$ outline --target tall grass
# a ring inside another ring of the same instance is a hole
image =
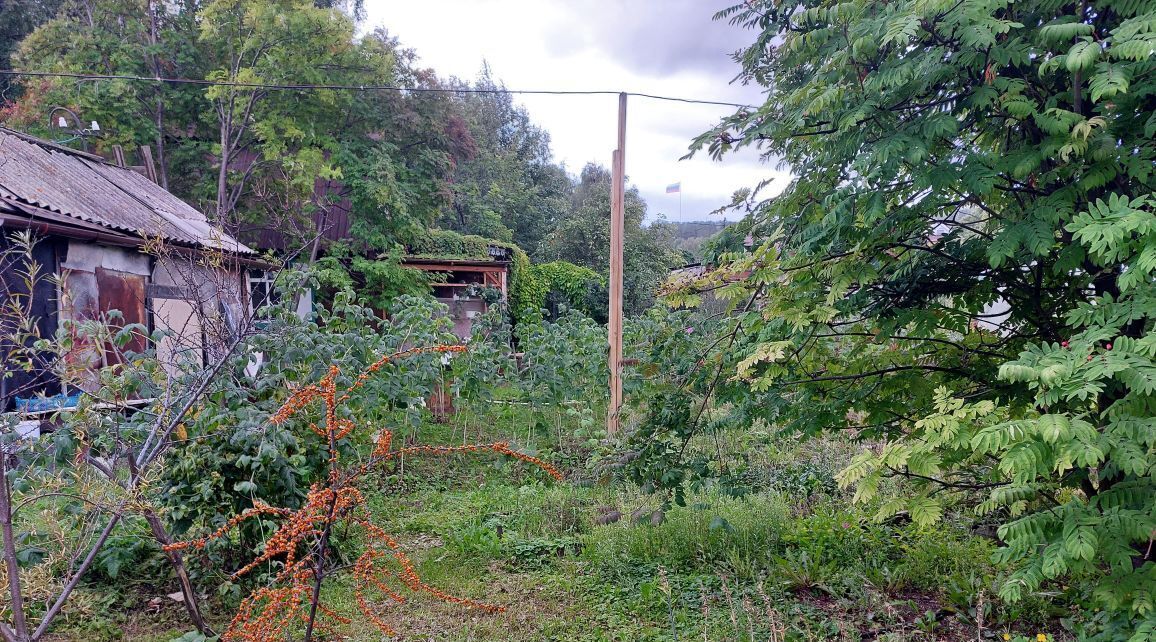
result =
[[[636,525],[625,519],[619,523],[595,528],[585,539],[584,557],[603,571],[613,571],[625,565],[659,564],[678,572],[725,572],[752,581],[770,565],[776,551],[780,550],[784,531],[791,519],[787,503],[777,494],[761,494],[738,499],[710,495],[693,498],[686,507],[671,508],[660,525]]]

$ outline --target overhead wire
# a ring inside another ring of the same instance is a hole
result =
[[[168,77],[156,77],[120,74],[101,74],[70,72],[26,71],[0,69],[0,76],[43,78],[57,78],[98,81],[122,81],[161,84],[232,87],[246,89],[260,89],[274,91],[303,91],[324,90],[347,91],[376,91],[406,93],[537,95],[550,96],[615,96],[623,94],[633,97],[661,101],[696,105],[719,106],[756,110],[756,106],[741,103],[662,95],[638,92],[607,90],[566,90],[457,87],[415,87],[392,85],[368,85],[285,83],[267,83]]]
[[[183,78],[157,77],[117,74],[97,74],[70,72],[20,71],[0,68],[0,76],[20,77],[67,78],[80,80],[107,81],[116,80],[148,83],[230,87],[279,91],[341,90],[356,91],[388,91],[404,93],[483,94],[536,95],[559,96],[616,96],[621,94],[646,99],[690,104],[733,107],[743,109],[757,109],[757,107],[742,103],[660,95],[638,92],[607,90],[566,90],[457,87],[413,87],[390,85],[375,85],[269,83]]]

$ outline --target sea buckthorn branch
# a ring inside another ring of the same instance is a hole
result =
[[[263,515],[270,515],[287,516],[293,512],[288,509],[273,507],[258,500],[254,504],[254,506],[243,511],[229,520],[215,531],[202,538],[169,544],[163,547],[166,552],[183,551],[187,549],[203,549],[210,541],[222,538],[243,522],[252,517]]]
[[[274,424],[287,422],[319,399],[324,406],[321,420],[308,423],[309,429],[325,440],[329,467],[325,481],[312,484],[302,507],[293,510],[257,503],[205,537],[169,545],[166,550],[202,549],[211,541],[222,538],[248,518],[269,515],[283,520],[277,530],[266,540],[263,552],[231,575],[236,579],[274,562],[281,565],[269,584],[248,594],[221,638],[222,642],[260,642],[281,639],[303,630],[305,642],[311,642],[315,631],[332,631],[331,623],[349,624],[350,619],[320,602],[321,586],[329,570],[330,536],[335,526],[341,522],[364,534],[365,549],[352,565],[357,610],[385,635],[397,635],[370,598],[370,591],[392,604],[408,603],[401,589],[430,595],[441,601],[490,612],[502,612],[506,608],[452,595],[423,582],[410,558],[392,536],[371,521],[359,484],[365,475],[383,463],[405,456],[444,456],[485,452],[503,455],[537,466],[561,482],[563,474],[542,459],[513,450],[507,442],[459,446],[411,446],[393,450],[393,433],[389,429],[378,432],[371,455],[360,465],[342,466],[338,442],[358,428],[356,421],[338,415],[344,403],[387,363],[425,353],[456,353],[467,349],[457,344],[408,349],[380,358],[362,371],[345,390],[338,389],[339,368],[333,364],[319,382],[296,388],[269,420]]]
[[[538,458],[511,449],[508,442],[497,442],[489,444],[476,444],[461,446],[412,446],[383,453],[373,464],[410,455],[444,456],[456,454],[473,453],[488,451],[508,456],[537,466],[559,481],[563,481],[564,477],[554,466]]]

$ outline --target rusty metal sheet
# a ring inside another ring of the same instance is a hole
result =
[[[104,312],[119,310],[124,318],[110,324],[114,327],[122,328],[127,325],[137,323],[148,327],[145,300],[146,285],[144,276],[115,271],[97,267],[95,271],[98,290],[99,311]],[[147,348],[147,333],[134,332],[132,340],[119,350],[140,352]]]

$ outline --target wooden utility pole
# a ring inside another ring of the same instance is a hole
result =
[[[607,425],[607,436],[615,436],[619,430],[619,414],[622,403],[622,382],[621,378],[623,313],[623,256],[624,210],[625,141],[627,94],[619,93],[617,147],[613,154],[611,200],[610,257],[609,312],[608,328],[610,381],[610,392]]]

